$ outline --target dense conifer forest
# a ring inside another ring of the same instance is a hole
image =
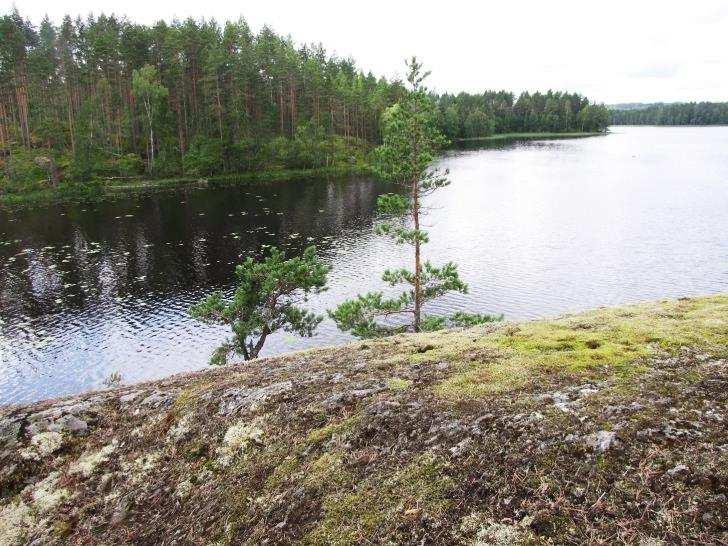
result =
[[[233,173],[366,165],[369,149],[380,141],[380,116],[405,93],[403,85],[358,69],[353,60],[332,56],[320,45],[300,45],[265,26],[256,34],[243,19],[219,24],[213,20],[160,22],[148,27],[114,16],[65,17],[59,26],[46,19],[37,27],[16,12],[0,17],[0,160],[3,173],[2,192],[27,192],[48,180],[54,185],[68,181],[205,176]],[[582,95],[556,92],[522,94],[517,98],[507,90],[480,94],[434,95],[442,131],[451,139],[482,137],[496,133],[602,131],[610,118],[605,106],[592,104]]]
[[[691,125],[695,126],[712,125],[723,125],[728,124],[728,102],[715,103],[707,102],[691,103],[682,103],[638,105],[631,105],[627,108],[615,107],[611,112],[611,122],[615,125]]]
[[[516,98],[513,93],[506,91],[486,91],[481,94],[473,94],[443,95],[438,98],[441,130],[449,139],[476,138],[500,133],[557,132],[594,132],[606,130],[609,120],[609,111],[602,105],[591,104],[587,98],[576,93],[556,92],[550,90],[545,93],[536,93],[523,92]]]

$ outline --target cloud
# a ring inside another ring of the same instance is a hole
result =
[[[649,63],[636,70],[632,71],[627,75],[631,78],[670,78],[675,77],[679,69],[678,65],[675,63]]]
[[[721,3],[718,6],[706,7],[704,12],[700,12],[693,14],[693,19],[700,24],[716,24],[728,18],[728,4]]]

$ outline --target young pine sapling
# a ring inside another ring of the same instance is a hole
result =
[[[430,74],[423,71],[420,63],[414,57],[407,64],[409,71],[407,79],[411,88],[401,100],[386,111],[382,119],[383,144],[376,149],[377,167],[381,177],[404,188],[405,195],[391,193],[379,196],[377,211],[387,219],[376,226],[377,233],[388,236],[397,243],[410,245],[413,249],[413,269],[387,269],[381,278],[391,286],[405,285],[407,289],[394,297],[388,297],[380,291],[365,294],[344,302],[329,314],[341,329],[363,338],[390,334],[399,331],[422,331],[439,329],[447,325],[469,325],[500,319],[489,315],[475,315],[459,312],[449,319],[441,316],[425,316],[423,310],[424,303],[452,291],[466,293],[467,285],[460,279],[456,264],[449,262],[439,267],[422,260],[422,245],[428,242],[428,233],[422,229],[423,199],[435,191],[449,184],[448,171],[432,167],[436,154],[447,141],[438,128],[435,102],[421,83]]]
[[[257,358],[268,336],[281,329],[285,331],[308,337],[312,336],[323,317],[302,308],[300,304],[307,301],[309,295],[325,291],[330,267],[319,260],[314,246],[307,247],[301,257],[286,259],[284,252],[272,247],[260,262],[249,258],[235,269],[238,284],[231,299],[225,299],[221,292],[215,292],[193,307],[190,312],[196,318],[211,323],[229,325],[234,335],[216,350],[211,359],[211,364],[225,364],[230,353],[241,354],[245,361]]]

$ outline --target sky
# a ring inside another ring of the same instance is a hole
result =
[[[487,89],[506,89],[513,92],[555,89],[581,92],[595,101],[610,104],[627,102],[728,101],[728,0],[628,0],[592,1],[560,0],[443,1],[367,0],[362,2],[274,0],[206,1],[168,0],[71,0],[51,2],[47,0],[0,0],[0,12],[6,13],[16,6],[23,16],[38,24],[45,14],[58,23],[64,15],[114,14],[127,16],[132,21],[149,24],[161,19],[214,18],[220,22],[244,17],[255,31],[266,24],[282,35],[290,34],[297,43],[321,42],[327,50],[343,57],[352,57],[361,69],[392,78],[404,75],[404,59],[415,53],[432,73],[427,85],[438,92],[477,92]]]

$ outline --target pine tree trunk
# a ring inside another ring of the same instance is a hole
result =
[[[295,132],[297,120],[296,94],[294,80],[291,75],[289,79],[290,87],[290,107],[291,129],[291,137],[295,136]]]
[[[283,136],[284,134],[284,105],[283,86],[282,79],[279,84],[279,105],[280,127],[280,135]]]
[[[7,132],[7,127],[5,107],[4,101],[5,97],[3,96],[0,102],[0,149],[4,150],[6,148],[8,139]]]
[[[334,113],[333,100],[331,97],[329,100],[330,126],[330,133],[331,135],[335,134],[334,123]]]
[[[222,143],[223,140],[223,135],[222,112],[222,108],[220,94],[219,76],[216,76],[216,97],[218,116],[218,122],[219,138]]]
[[[148,166],[148,170],[151,174],[153,168],[154,158],[154,136],[152,120],[150,100],[147,96],[144,101],[146,111],[149,125],[149,147]]]
[[[184,136],[184,126],[182,116],[181,101],[178,95],[175,99],[175,109],[177,124],[180,154],[181,154],[182,158],[186,152],[186,146]]]
[[[30,148],[29,110],[28,105],[27,82],[25,63],[20,63],[16,77],[17,82],[15,87],[16,95],[16,99],[22,139],[25,147]]]
[[[415,332],[419,332],[421,323],[422,292],[421,281],[421,245],[419,235],[419,211],[420,207],[419,198],[419,182],[416,165],[419,154],[419,137],[415,131],[412,136],[412,140],[413,148],[412,153],[413,177],[411,181],[412,186],[413,218],[414,228],[416,232],[415,241],[415,264],[414,287],[414,320],[413,327]]]

